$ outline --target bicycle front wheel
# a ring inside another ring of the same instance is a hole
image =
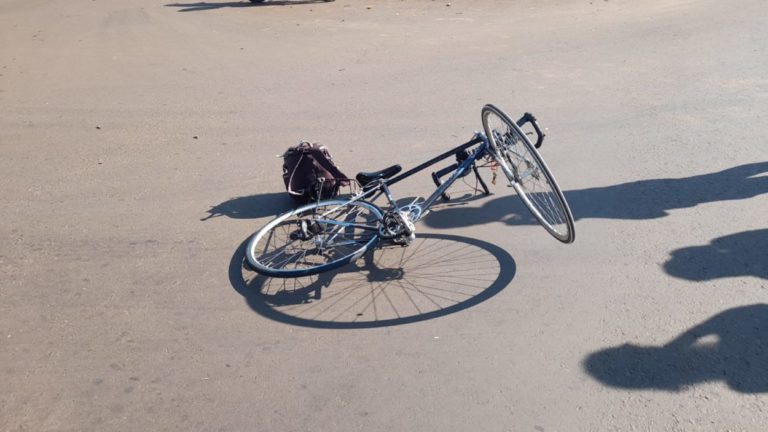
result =
[[[544,161],[523,131],[504,113],[493,105],[486,105],[482,110],[482,123],[490,145],[490,152],[509,181],[509,186],[513,187],[531,213],[550,234],[563,243],[572,243],[575,238],[574,223],[572,214],[564,196]]]
[[[285,278],[306,276],[332,270],[357,259],[377,242],[382,212],[377,206],[364,201],[329,200],[314,203],[303,206],[279,216],[256,233],[250,240],[246,249],[246,258],[251,267],[257,272],[268,276]]]

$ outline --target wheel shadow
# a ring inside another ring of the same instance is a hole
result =
[[[337,271],[308,277],[287,279],[269,278],[250,271],[244,264],[244,254],[247,240],[240,245],[231,260],[229,270],[230,283],[256,313],[270,319],[292,325],[315,328],[338,329],[373,328],[406,324],[432,319],[465,310],[496,295],[513,280],[517,267],[512,256],[501,248],[480,240],[453,235],[421,234],[409,247],[386,247],[367,252],[362,259]]]
[[[648,347],[626,344],[593,353],[584,360],[583,367],[592,377],[609,386],[627,389],[654,389],[668,391],[680,391],[700,382],[724,381],[731,389],[740,393],[768,393],[768,309],[768,304],[756,304],[727,310],[688,330],[670,342],[660,347]]]
[[[188,12],[212,10],[224,8],[239,8],[265,6],[278,6],[297,5],[321,3],[331,2],[335,0],[263,0],[265,1],[252,2],[248,1],[228,2],[211,3],[207,2],[181,3],[171,3],[164,5],[167,7],[175,7],[180,8],[177,12]]]
[[[568,191],[564,193],[576,220],[592,218],[638,220],[662,218],[668,215],[670,210],[692,207],[710,202],[736,200],[751,198],[768,192],[768,161],[743,165],[713,173],[681,178],[654,179],[631,182],[610,186]],[[509,193],[490,200],[479,207],[454,205],[433,212],[423,220],[429,227],[444,229],[491,223],[499,221],[511,225],[531,225],[538,224],[518,198]],[[490,190],[498,192],[501,186],[497,185]]]
[[[768,280],[768,229],[758,229],[716,238],[707,245],[687,247],[675,250],[671,253],[671,257],[663,266],[665,271],[672,276],[693,281],[703,281],[729,277],[752,276]]]

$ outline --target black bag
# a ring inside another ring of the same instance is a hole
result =
[[[319,144],[302,141],[297,145],[289,148],[283,155],[283,179],[287,191],[293,199],[299,203],[305,203],[312,200],[333,198],[337,195],[340,187],[349,185],[349,181],[346,175],[341,172],[333,162],[327,147]]]

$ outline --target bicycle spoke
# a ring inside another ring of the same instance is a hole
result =
[[[513,187],[534,216],[548,232],[561,241],[569,244],[574,239],[572,215],[563,195],[545,164],[534,147],[519,127],[497,108],[487,104],[483,109],[483,124],[491,149],[491,154],[497,161]]]
[[[307,205],[279,217],[255,235],[249,243],[247,254],[249,263],[258,271],[270,276],[287,277],[312,274],[347,263],[362,250],[371,246],[378,237],[378,224],[381,218],[381,213],[377,207],[363,201],[326,201]]]

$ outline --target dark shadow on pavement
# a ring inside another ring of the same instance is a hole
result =
[[[174,7],[181,8],[177,11],[179,12],[204,11],[225,8],[239,8],[246,7],[269,6],[277,6],[296,5],[320,3],[325,3],[334,0],[267,0],[260,2],[241,1],[237,2],[225,2],[213,3],[205,2],[183,3],[171,3],[164,5],[167,7]]]
[[[697,383],[717,381],[724,381],[732,390],[742,393],[768,393],[768,304],[756,304],[727,310],[690,329],[672,341],[660,347],[647,347],[628,344],[607,349],[591,354],[583,363],[585,370],[597,380],[609,386],[628,389],[654,389],[668,391],[680,391]]]
[[[223,202],[212,207],[206,211],[208,215],[200,220],[205,221],[214,218],[224,216],[235,219],[256,219],[269,216],[277,216],[300,205],[290,197],[288,193],[284,192],[275,192],[231,198]],[[417,197],[405,197],[396,200],[399,206],[403,206],[413,203]],[[340,199],[349,199],[352,195],[344,194],[337,197]],[[375,204],[380,205],[388,205],[380,200]],[[466,199],[461,199],[462,204],[469,201]]]
[[[202,221],[217,217],[224,216],[237,219],[252,219],[270,216],[275,216],[291,209],[295,206],[295,202],[290,198],[286,192],[260,194],[248,196],[233,198],[215,206],[208,210],[209,215],[202,219]]]
[[[704,203],[751,198],[768,192],[768,162],[760,162],[736,167],[713,173],[681,178],[643,180],[610,186],[568,191],[564,193],[576,220],[591,218],[639,220],[660,218],[668,215],[670,210],[693,207]],[[504,191],[504,196],[490,200],[480,207],[453,206],[434,211],[424,219],[426,224],[434,228],[453,228],[501,221],[510,225],[538,224],[519,199],[510,191]],[[490,190],[499,194],[500,183]]]
[[[664,269],[668,274],[680,278],[695,281],[705,281],[719,278],[743,276],[753,276],[764,279],[768,279],[768,228],[759,230],[747,231],[714,239],[707,245],[687,247],[675,250],[671,253],[671,257],[664,265]]]
[[[453,235],[419,234],[414,242],[407,248],[397,246],[380,248],[367,252],[363,258],[336,271],[308,277],[286,279],[270,278],[252,272],[244,264],[244,253],[247,240],[241,244],[231,259],[229,270],[230,283],[256,313],[270,319],[292,325],[315,328],[338,329],[371,328],[399,325],[432,319],[465,310],[496,295],[513,280],[516,270],[515,260],[506,251],[487,242]]]

